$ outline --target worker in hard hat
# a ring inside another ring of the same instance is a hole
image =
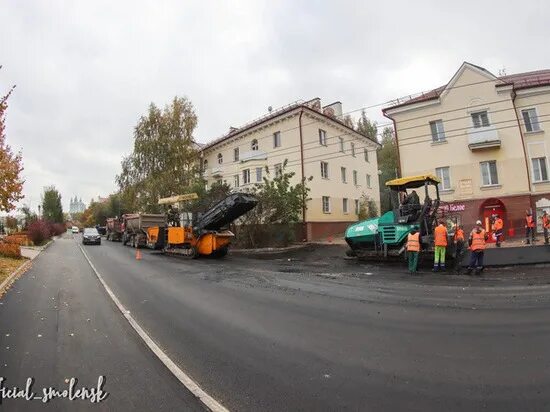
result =
[[[475,275],[480,275],[484,267],[483,265],[484,253],[486,246],[487,235],[485,231],[482,226],[482,222],[478,220],[475,227],[471,232],[469,238],[469,244],[471,252],[470,261],[467,274],[470,275],[475,268]]]

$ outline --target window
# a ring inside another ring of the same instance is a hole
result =
[[[278,131],[273,134],[273,147],[276,148],[281,146],[281,135],[280,131]]]
[[[322,207],[323,213],[330,213],[330,197],[326,196],[323,196],[322,199]]]
[[[345,214],[349,213],[348,208],[348,200],[347,198],[343,198],[343,213]]]
[[[222,164],[223,162],[223,156],[220,152],[217,156],[217,158],[218,164]]]
[[[253,141],[252,139],[251,146],[251,150],[253,151],[257,151],[258,149],[258,141],[259,140],[255,139]]]
[[[321,167],[321,177],[327,179],[329,178],[328,163],[329,162],[325,162],[321,161],[320,163]]]
[[[262,180],[262,169],[263,168],[260,167],[256,168],[256,180],[257,182],[261,182]]]
[[[250,169],[246,169],[242,171],[243,177],[243,184],[245,185],[250,183]]]
[[[367,148],[365,148],[364,151],[364,158],[366,162],[369,162],[369,156]]]
[[[472,120],[473,122],[474,128],[484,127],[488,127],[490,125],[489,122],[487,111],[480,111],[482,112],[471,113]]]
[[[237,162],[239,161],[240,154],[239,152],[239,148],[234,148],[234,161]]]
[[[203,170],[206,171],[208,167],[208,160],[205,159],[203,163]]]
[[[327,140],[326,131],[321,129],[319,129],[319,143],[322,145],[327,146]]]
[[[347,176],[346,176],[347,174],[346,169],[345,167],[341,167],[341,175],[342,181],[343,183],[347,183]]]
[[[537,158],[533,158],[532,163],[533,181],[535,182],[548,181],[548,175],[546,163],[546,157],[541,157]]]
[[[441,167],[435,169],[436,175],[441,182],[438,187],[442,190],[451,190],[450,175],[450,168],[448,167]]]
[[[353,143],[351,143],[351,152],[352,156],[356,157],[354,156],[356,156],[355,149],[355,144]]]
[[[485,186],[498,185],[498,176],[497,172],[496,161],[487,161],[485,162],[481,162],[480,165],[482,177],[482,185]]]
[[[345,150],[344,142],[344,138],[343,137],[339,137],[339,148],[340,152],[344,152]]]
[[[525,126],[527,132],[533,132],[541,130],[540,125],[535,107],[530,109],[522,110],[522,115],[524,120]]]
[[[358,184],[358,175],[356,170],[353,170],[353,184],[357,186]]]
[[[282,174],[282,164],[280,163],[274,165],[274,171],[275,177],[280,177]]]
[[[443,121],[441,120],[435,120],[437,121],[432,121],[429,123],[430,125],[432,137],[432,141],[435,142],[440,142],[445,141],[445,135],[443,127]]]
[[[239,175],[234,175],[234,187],[238,187],[240,186],[239,181]]]
[[[358,215],[359,213],[359,200],[357,199],[354,200],[355,204],[355,214]]]
[[[367,188],[371,188],[371,175],[369,174],[366,175],[366,180]]]

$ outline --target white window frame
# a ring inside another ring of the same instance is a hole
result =
[[[234,186],[235,188],[240,187],[240,177],[237,173],[237,175],[234,175]]]
[[[343,198],[342,201],[342,209],[344,214],[349,214],[349,202],[348,198]]]
[[[435,169],[435,174],[441,182],[439,185],[439,190],[442,191],[448,191],[452,190],[451,178],[450,167],[448,166],[442,166],[444,167],[439,167]],[[448,179],[448,185],[449,186],[445,185],[445,180],[443,175],[444,171],[447,171]]]
[[[319,130],[319,141],[320,145],[325,146],[327,146],[327,134],[326,130],[320,129]]]
[[[217,158],[218,165],[219,164],[223,164],[223,157],[222,153],[218,153]]]
[[[245,169],[242,171],[243,177],[243,185],[246,185],[251,183],[250,169]]]
[[[368,189],[372,188],[371,185],[371,176],[370,174],[366,174],[366,184]]]
[[[482,111],[478,111],[470,113],[470,114],[472,121],[473,127],[476,128],[489,127],[491,124],[488,114],[488,110],[480,110]],[[487,124],[483,124],[483,121],[482,116],[484,113],[487,120]],[[480,123],[476,123],[476,117],[478,118],[479,122]]]
[[[281,133],[282,132],[278,131],[273,134],[273,147],[276,148],[281,147]]]
[[[322,161],[320,162],[321,172],[321,178],[325,179],[329,179],[329,166],[328,162]]]
[[[355,214],[358,215],[359,213],[359,199],[354,199],[355,207]]]
[[[238,162],[240,158],[240,151],[238,147],[236,149],[235,147],[233,152],[234,156],[234,162]]]
[[[345,151],[345,142],[343,137],[339,137],[339,148],[340,152],[344,153]]]
[[[353,174],[352,172],[353,178],[353,182],[355,186],[358,186],[358,174],[357,170],[353,170]]]
[[[256,181],[258,182],[262,182],[263,178],[263,168],[261,167],[257,167],[256,170]]]
[[[548,182],[548,165],[546,157],[537,157],[535,158],[531,158],[532,176],[533,182],[537,183],[542,182]],[[543,176],[543,170],[542,165],[543,165],[546,176]]]
[[[259,146],[258,141],[257,139],[253,139],[251,142],[251,150],[253,151],[257,151],[259,150]]]
[[[331,213],[331,206],[330,197],[328,196],[322,196],[322,209],[323,213],[327,213],[325,214]]]
[[[534,133],[538,132],[542,130],[538,114],[536,107],[532,107],[521,110],[523,122],[525,127],[526,133]],[[534,112],[534,119],[529,113]],[[528,122],[527,123],[525,116],[527,115]]]
[[[351,142],[350,145],[351,149],[351,153],[353,157],[356,157],[355,144],[356,143]]]
[[[368,148],[364,148],[364,158],[366,162],[370,162],[369,157],[369,155]]]
[[[443,120],[441,119],[437,119],[439,120],[430,121],[429,123],[432,136],[432,142],[436,143],[440,142],[444,142],[446,139],[444,129]]]
[[[341,167],[341,175],[342,183],[347,183],[347,171],[346,167]]]
[[[482,187],[499,186],[498,169],[497,162],[494,160],[488,160],[490,161],[486,161],[480,162],[481,179]],[[488,166],[487,167],[488,176],[490,181],[487,185],[483,180],[483,170],[484,166]],[[493,181],[492,177],[491,176],[491,170],[490,166],[493,162],[495,165],[496,181]]]
[[[206,171],[208,168],[208,161],[206,158],[203,162],[203,171]]]

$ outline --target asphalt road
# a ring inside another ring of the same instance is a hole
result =
[[[141,341],[104,291],[72,237],[58,240],[35,260],[31,269],[18,280],[0,300],[0,377],[5,378],[2,387],[24,389],[28,376],[35,379],[32,389],[36,396],[43,397],[42,389],[52,387],[61,390],[68,389],[67,380],[73,377],[78,379],[77,388],[96,388],[99,376],[107,377],[102,389],[109,394],[102,402],[93,404],[89,401],[80,400],[54,399],[44,404],[41,399],[27,401],[22,399],[3,400],[0,410],[13,411],[29,411],[46,409],[58,411],[69,410],[165,411],[186,410],[203,410],[199,403],[169,372]]]
[[[151,251],[143,251],[143,260],[134,260],[135,250],[116,243],[105,242],[101,247],[85,247],[89,256],[119,299],[169,356],[211,395],[231,410],[267,411],[296,410],[450,411],[479,410],[506,411],[550,410],[550,271],[548,267],[524,268],[503,268],[479,278],[425,274],[411,279],[399,265],[379,267],[344,259],[339,248],[317,248],[290,253],[290,257],[257,259],[246,256],[229,255],[225,260],[170,258]]]

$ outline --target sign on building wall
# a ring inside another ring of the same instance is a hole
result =
[[[466,196],[473,195],[473,188],[472,179],[462,179],[464,180],[459,180],[458,185],[458,191],[461,196]]]

